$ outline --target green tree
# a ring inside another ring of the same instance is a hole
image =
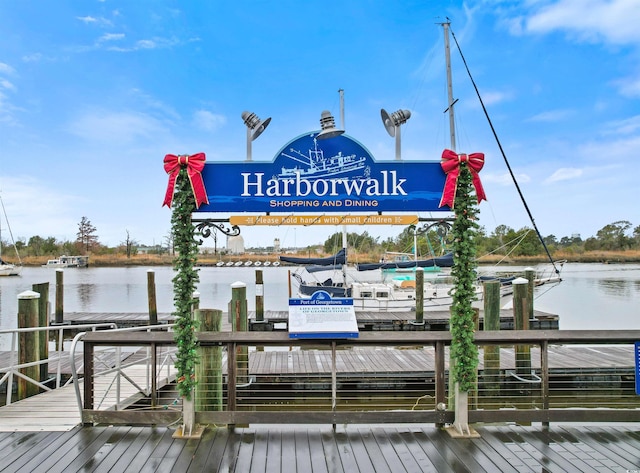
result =
[[[617,221],[606,225],[597,232],[596,236],[600,249],[612,251],[623,250],[631,248],[633,244],[633,239],[625,234],[631,227],[632,225],[629,221],[623,220],[621,221]]]

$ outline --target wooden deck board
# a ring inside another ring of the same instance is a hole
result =
[[[0,432],[0,471],[13,472],[120,471],[124,472],[217,471],[264,473],[331,472],[361,473],[378,472],[504,472],[575,471],[592,472],[637,470],[640,466],[640,423],[614,426],[594,425],[585,426],[553,425],[549,427],[504,425],[476,427],[481,438],[455,439],[436,427],[415,425],[339,427],[335,430],[328,426],[280,426],[276,425],[229,429],[206,429],[201,439],[173,439],[173,428],[113,426],[79,427],[67,432]]]
[[[51,431],[70,430],[81,422],[80,412],[76,399],[75,386],[69,385],[46,392],[0,407],[0,431]],[[111,409],[116,403],[116,394],[114,388],[107,392],[113,376],[98,376],[95,381],[95,400],[97,409]],[[146,366],[133,365],[122,370],[140,386],[144,386],[146,379]],[[120,396],[121,402],[141,397],[138,388],[123,378],[121,382],[121,391]],[[161,379],[158,383],[158,387],[162,387],[173,379]],[[80,387],[82,393],[83,383],[81,380]],[[123,405],[129,405],[126,401]]]

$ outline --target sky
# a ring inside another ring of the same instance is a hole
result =
[[[640,208],[638,204],[640,129],[640,4],[638,0],[479,0],[460,1],[308,0],[209,2],[94,0],[0,0],[0,192],[13,238],[27,240],[33,236],[74,241],[83,216],[94,226],[100,243],[115,247],[129,238],[143,245],[165,244],[170,231],[171,210],[162,206],[168,179],[163,167],[164,155],[205,153],[208,161],[242,161],[246,159],[246,129],[240,114],[246,110],[272,120],[265,132],[252,143],[253,161],[272,161],[282,146],[301,134],[320,129],[320,112],[328,109],[348,135],[362,143],[378,161],[395,159],[395,140],[388,135],[380,118],[380,110],[409,109],[412,117],[401,127],[402,160],[439,160],[443,150],[450,147],[443,31],[441,24],[448,19],[497,136],[499,147],[452,37],[451,58],[458,152],[485,152],[485,165],[480,174],[488,199],[480,205],[480,223],[489,234],[500,224],[516,229],[533,226],[500,151],[501,146],[540,234],[588,238],[609,223],[624,220],[640,226]],[[246,247],[271,245],[277,237],[283,247],[313,245],[342,229],[332,226],[306,227],[242,227]],[[375,226],[349,229],[384,239],[398,235],[404,228]],[[2,240],[8,239],[6,222],[2,219]],[[343,92],[344,123],[341,119],[340,88]],[[435,213],[423,217],[443,217],[447,214]]]

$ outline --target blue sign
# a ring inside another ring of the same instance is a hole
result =
[[[640,342],[635,342],[635,351],[634,349],[635,357],[635,386],[636,394],[640,396]]]
[[[222,213],[237,212],[322,212],[380,212],[449,210],[448,207],[438,209],[446,177],[439,161],[398,161],[376,162],[366,148],[347,134],[324,140],[317,140],[318,132],[310,132],[291,141],[278,152],[272,162],[207,162],[202,173],[210,204],[201,206],[197,211]]]

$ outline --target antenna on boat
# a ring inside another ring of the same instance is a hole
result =
[[[447,86],[448,98],[448,106],[445,111],[446,113],[448,110],[449,118],[450,138],[452,151],[456,151],[455,125],[454,108],[455,102],[453,96],[451,61],[450,54],[449,31],[450,21],[447,17],[447,21],[442,23],[444,34],[445,57],[446,63]]]
[[[344,95],[344,91],[342,88],[338,90],[340,98],[340,126],[342,130],[346,130],[345,123],[345,116]]]

